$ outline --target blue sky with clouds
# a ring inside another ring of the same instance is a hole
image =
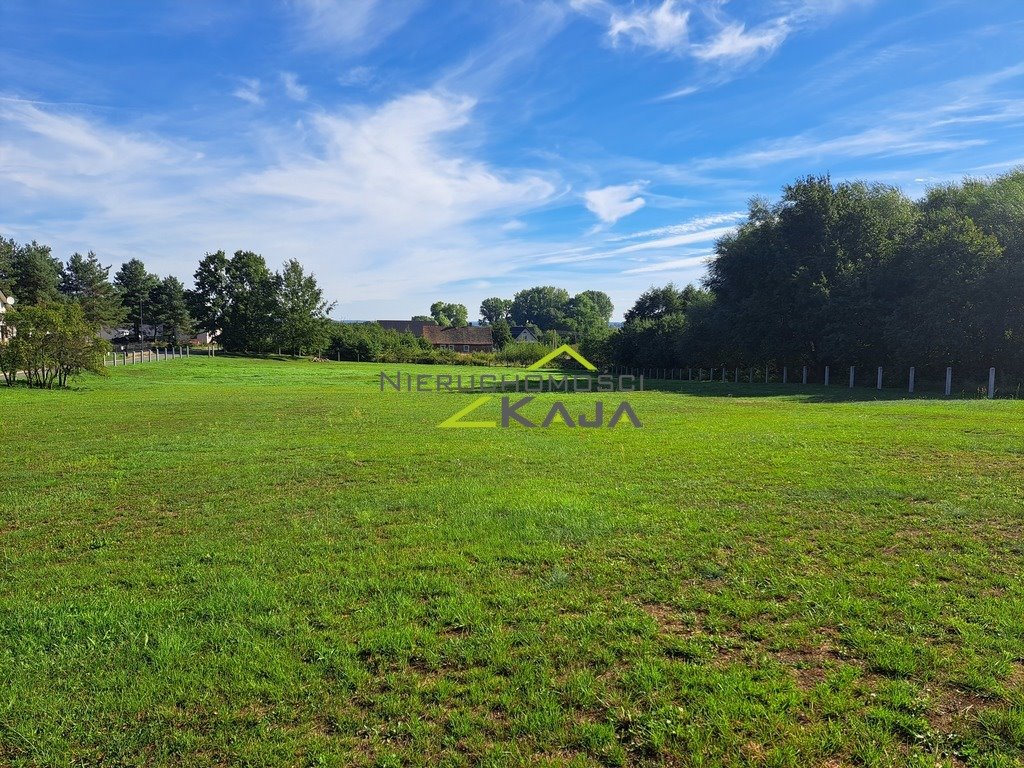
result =
[[[740,0],[320,0],[171,2],[4,0],[0,14],[0,234],[50,243],[60,257],[93,248],[107,264],[139,256],[154,271],[187,279],[206,250],[253,249],[275,266],[294,256],[314,270],[346,320],[411,316],[440,298],[465,302],[474,316],[481,299],[538,284],[607,291],[621,314],[649,284],[698,281],[715,239],[737,223],[751,195],[776,196],[781,185],[808,173],[884,181],[918,196],[930,185],[968,175],[990,175],[1024,163],[1024,6],[1019,1]]]

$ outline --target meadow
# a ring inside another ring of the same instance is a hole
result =
[[[0,389],[0,764],[14,766],[655,766],[1020,766],[1024,755],[1024,402],[917,398],[842,388],[680,382],[628,397],[644,426],[609,429],[438,429],[472,394],[379,392],[378,371],[412,366],[195,357],[116,369],[58,392]],[[572,411],[591,410],[595,395],[560,395]]]

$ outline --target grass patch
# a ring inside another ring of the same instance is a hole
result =
[[[436,429],[474,395],[379,392],[376,365],[195,358],[114,370],[69,392],[0,391],[5,463],[0,495],[0,763],[14,765],[896,765],[1020,765],[1024,754],[1024,451],[1024,402],[865,399],[865,393],[687,383],[629,396],[644,429]],[[557,395],[571,412],[592,411],[593,395]]]

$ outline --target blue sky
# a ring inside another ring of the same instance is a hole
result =
[[[316,273],[344,319],[400,318],[424,312],[436,298],[465,302],[474,316],[481,299],[538,284],[607,291],[619,317],[648,285],[699,280],[716,238],[736,224],[752,195],[777,196],[781,185],[809,173],[893,183],[915,197],[937,182],[998,173],[1024,163],[1024,8],[1018,0],[947,2],[836,0],[691,1],[681,0],[354,0],[75,2],[4,0],[0,13],[0,233],[50,243],[59,257],[93,248],[106,264],[141,257],[153,271],[187,279],[206,250],[255,249],[274,267],[295,256]]]

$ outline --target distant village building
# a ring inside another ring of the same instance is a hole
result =
[[[410,333],[419,338],[424,338],[436,348],[452,350],[460,353],[483,352],[490,352],[494,350],[494,342],[490,327],[470,326],[444,328],[435,323],[423,321],[404,321],[382,320],[377,322],[381,327],[401,333]]]
[[[520,343],[539,343],[539,340],[528,326],[511,326],[510,331],[513,342]]]
[[[7,326],[4,318],[9,307],[13,306],[15,302],[14,298],[5,294],[0,289],[0,341],[6,340],[14,335],[14,329]]]
[[[220,334],[220,330],[215,330],[211,331],[199,331],[190,341],[193,345],[206,346],[214,344],[216,339]]]

